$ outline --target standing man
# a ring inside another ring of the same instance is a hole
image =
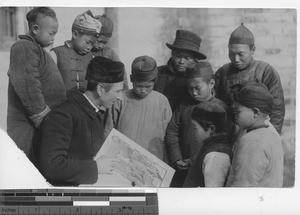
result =
[[[280,78],[276,70],[272,66],[265,62],[252,59],[255,51],[254,37],[251,31],[242,24],[230,35],[228,49],[229,47],[229,58],[231,62],[221,67],[215,74],[215,85],[216,97],[224,101],[229,105],[232,105],[232,86],[238,84],[242,84],[246,82],[260,82],[266,85],[274,100],[274,107],[270,115],[270,121],[280,135],[281,133],[285,112],[285,107],[283,91]]]
[[[206,56],[199,51],[202,39],[196,34],[192,32],[184,30],[177,30],[175,40],[173,45],[166,43],[167,47],[172,50],[171,57],[166,65],[158,67],[158,78],[153,89],[165,95],[169,100],[172,111],[173,113],[176,108],[183,99],[189,96],[186,86],[186,80],[185,82],[186,73],[186,69],[195,65],[198,60],[206,59]]]
[[[119,82],[123,81],[123,75],[124,65],[120,62],[116,62],[103,57],[96,57],[88,64],[87,75],[87,91],[83,93],[78,93],[72,96],[60,106],[49,114],[45,120],[42,126],[40,158],[41,170],[47,180],[54,185],[70,185],[91,184],[96,183],[99,174],[111,174],[114,167],[115,160],[101,158],[94,160],[94,158],[104,142],[104,126],[107,116],[107,110],[117,98],[117,93],[113,91],[113,84]]]

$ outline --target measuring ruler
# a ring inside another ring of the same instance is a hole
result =
[[[157,190],[155,189],[130,190],[120,189],[20,189],[16,190],[0,190],[0,215],[69,215],[74,215],[119,214],[130,214],[153,215],[158,215],[158,203]]]

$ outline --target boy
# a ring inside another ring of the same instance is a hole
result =
[[[172,114],[168,99],[162,94],[153,90],[154,83],[157,76],[157,68],[156,61],[152,58],[148,56],[139,56],[132,63],[132,72],[130,79],[133,84],[133,89],[123,92],[123,100],[119,109],[119,113],[117,118],[115,121],[115,128],[128,137],[162,160],[164,160],[163,140],[166,128],[171,118]]]
[[[99,15],[94,17],[100,21],[102,25],[99,38],[97,40],[94,44],[92,50],[92,55],[95,56],[100,56],[108,58],[114,61],[121,61],[118,56],[113,49],[109,46],[108,45],[109,39],[111,38],[113,31],[114,26],[112,21],[106,14],[102,14],[104,15]],[[128,84],[127,75],[125,71],[124,72],[124,81],[120,83],[122,89],[124,90],[128,90]]]
[[[223,132],[226,118],[226,112],[224,108],[218,104],[214,103],[210,103],[205,107],[201,108],[195,107],[191,115],[192,123],[195,128],[198,143],[201,142],[202,147],[195,158],[185,180],[184,187],[224,187],[226,179],[228,175],[230,167],[230,161],[232,157],[232,150],[228,140],[228,135]]]
[[[33,147],[34,140],[37,135],[38,129],[45,116],[49,113],[49,111],[64,101],[66,97],[64,84],[58,69],[48,53],[43,49],[52,45],[58,29],[58,23],[55,12],[51,9],[47,7],[37,7],[27,13],[26,18],[28,22],[29,32],[25,35],[19,35],[20,40],[15,43],[11,48],[10,59],[10,66],[8,72],[9,79],[8,92],[7,127],[7,132],[21,150],[23,150],[30,160],[35,163],[35,159]]]
[[[212,91],[214,84],[214,74],[210,65],[208,62],[201,61],[196,64],[194,68],[188,68],[186,80],[188,92],[190,96],[185,99],[178,107],[173,115],[171,120],[167,127],[165,139],[166,149],[170,163],[176,170],[171,186],[181,187],[183,184],[188,170],[191,164],[191,160],[203,146],[199,144],[196,139],[190,121],[193,108],[205,106],[209,103],[216,103],[222,106],[227,110],[225,103],[215,97]]]
[[[234,155],[230,172],[228,177],[227,186],[232,187],[282,187],[283,179],[283,150],[280,137],[271,124],[267,125],[266,120],[272,112],[274,103],[273,101],[273,97],[266,86],[261,83],[251,83],[236,89],[234,96],[234,109],[236,122],[240,128],[245,130],[245,133],[236,142],[234,146]]]
[[[92,58],[91,50],[93,46],[100,34],[101,24],[98,20],[94,18],[91,11],[87,11],[82,14],[78,15],[75,19],[72,26],[72,36],[71,40],[66,41],[64,45],[53,48],[50,54],[54,60],[56,62],[66,87],[68,97],[79,92],[83,92],[86,90],[87,82],[85,79],[87,67],[89,63]]]
[[[111,174],[116,161],[102,157],[96,160],[93,159],[101,147],[104,141],[104,126],[107,114],[108,112],[100,107],[110,108],[116,99],[117,93],[112,90],[114,84],[123,80],[123,64],[119,62],[115,62],[102,57],[95,57],[89,64],[86,78],[88,82],[86,93],[77,93],[49,114],[43,123],[42,127],[40,156],[41,170],[45,177],[54,185],[68,185],[95,184],[100,174]]]

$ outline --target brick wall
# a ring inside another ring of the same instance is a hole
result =
[[[282,135],[283,145],[286,153],[284,159],[291,163],[285,163],[291,167],[290,173],[294,171],[295,141],[296,67],[296,10],[292,9],[233,9],[179,8],[119,8],[117,9],[111,9],[114,13],[113,19],[119,26],[115,30],[114,34],[119,36],[113,38],[112,44],[120,44],[115,46],[119,52],[121,60],[123,60],[129,74],[130,72],[130,65],[133,59],[143,53],[145,53],[155,58],[159,66],[165,64],[170,56],[170,50],[166,47],[165,43],[173,43],[177,29],[184,29],[192,31],[200,35],[203,40],[201,47],[202,52],[206,54],[210,63],[215,71],[224,64],[229,62],[227,45],[230,34],[236,28],[243,22],[254,34],[256,46],[255,58],[270,63],[278,72],[280,76],[284,91],[286,108],[286,113]],[[294,184],[291,182],[287,182],[286,186]]]

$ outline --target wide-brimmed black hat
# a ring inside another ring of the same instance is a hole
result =
[[[199,51],[202,40],[198,35],[192,32],[185,30],[177,30],[176,33],[176,37],[174,42],[173,45],[166,43],[167,47],[171,49],[172,50],[174,49],[185,50],[193,52],[196,56],[197,58],[202,59],[206,59],[207,57]]]

